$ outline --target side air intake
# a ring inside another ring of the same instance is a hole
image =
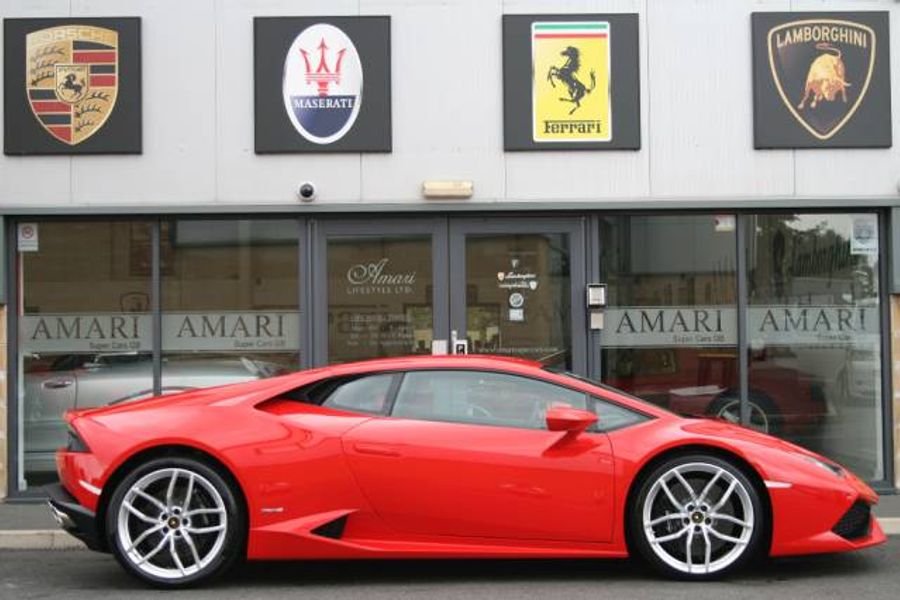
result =
[[[315,535],[332,539],[340,539],[343,535],[347,520],[347,514],[338,518],[323,524],[310,531]]]

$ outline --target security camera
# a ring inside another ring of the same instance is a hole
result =
[[[314,200],[316,196],[317,192],[316,188],[314,184],[310,182],[303,182],[299,187],[297,192],[299,197],[302,201],[307,202]]]

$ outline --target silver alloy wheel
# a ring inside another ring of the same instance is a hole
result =
[[[119,544],[128,560],[140,571],[159,578],[173,580],[191,576],[210,564],[222,551],[228,524],[225,503],[221,495],[211,482],[196,472],[186,469],[173,467],[156,470],[142,477],[129,488],[121,501],[117,517],[117,532]]]
[[[764,433],[769,433],[769,418],[761,406],[751,400],[748,404],[750,415],[749,427]],[[735,399],[727,402],[722,406],[716,414],[716,416],[732,423],[739,424],[741,419],[740,412],[740,400]]]
[[[726,568],[739,559],[749,545],[755,524],[754,508],[748,491],[743,483],[729,471],[712,463],[693,462],[677,466],[667,471],[653,483],[644,501],[642,509],[642,523],[647,542],[658,558],[677,571],[688,574],[713,574]]]

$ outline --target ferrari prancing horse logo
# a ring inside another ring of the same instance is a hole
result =
[[[827,140],[836,134],[851,118],[863,101],[869,86],[875,62],[876,50],[876,35],[870,27],[850,21],[827,19],[811,19],[790,22],[774,27],[768,33],[768,55],[772,78],[781,98],[793,117],[818,140]]]
[[[54,138],[71,146],[77,145],[100,130],[106,122],[115,105],[118,89],[118,32],[105,28],[82,25],[65,25],[32,32],[26,36],[25,88],[31,109],[39,124]]]

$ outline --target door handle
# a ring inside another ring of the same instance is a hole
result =
[[[353,448],[357,453],[388,457],[399,457],[401,456],[400,452],[391,446],[371,443],[362,443],[358,442],[353,444]]]
[[[55,380],[50,380],[43,382],[42,386],[46,389],[61,389],[66,388],[72,385],[74,381],[70,379],[59,379]]]

